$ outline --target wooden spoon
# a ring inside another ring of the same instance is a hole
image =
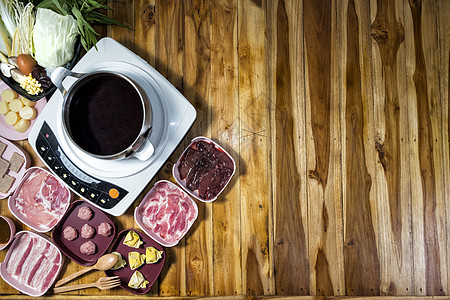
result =
[[[58,281],[55,285],[55,287],[61,286],[62,285],[74,279],[83,274],[95,269],[97,270],[104,271],[109,269],[114,266],[118,259],[118,257],[114,254],[106,254],[99,258],[96,264],[87,268],[83,269],[64,278]]]

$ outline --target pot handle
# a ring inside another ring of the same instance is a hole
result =
[[[152,144],[149,139],[150,138],[145,138],[145,139],[142,146],[137,150],[133,153],[133,156],[142,161],[146,161],[147,160],[152,156],[154,152],[154,148]]]
[[[73,72],[70,70],[66,68],[62,67],[58,67],[52,72],[51,76],[51,80],[53,83],[60,91],[63,96],[65,95],[66,91],[62,84],[62,83],[67,76],[75,77],[78,78],[85,74]]]

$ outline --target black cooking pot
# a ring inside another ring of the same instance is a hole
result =
[[[64,100],[62,116],[64,132],[73,144],[86,153],[95,157],[103,159],[120,159],[133,156],[141,160],[148,160],[152,155],[155,149],[149,139],[152,127],[152,109],[146,94],[132,79],[121,73],[105,71],[105,70],[88,73],[76,73],[62,67],[58,67],[52,72],[51,79],[54,84],[62,93]],[[68,76],[78,78],[66,92],[62,82]]]

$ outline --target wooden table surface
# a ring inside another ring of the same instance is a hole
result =
[[[197,120],[181,144],[131,208],[122,216],[115,218],[119,230],[136,226],[132,213],[156,180],[173,180],[171,172],[172,165],[192,138],[201,135],[211,137],[231,153],[237,163],[237,171],[230,184],[217,201],[207,204],[198,202],[199,216],[193,227],[179,245],[167,249],[167,260],[160,277],[147,296],[195,297],[200,296],[227,296],[239,298],[255,295],[341,296],[450,296],[450,152],[449,133],[450,1],[418,0],[335,0],[331,1],[303,0],[194,0],[178,1],[156,0],[108,1],[115,11],[110,14],[136,30],[108,26],[104,34],[117,40],[142,57],[178,88],[197,110]],[[64,294],[63,298],[77,300],[81,294],[87,299],[132,295],[117,288],[109,291],[90,289]],[[1,279],[0,290],[3,298],[23,298]],[[104,274],[97,271],[78,279],[79,283],[92,282]],[[74,273],[82,267],[68,261],[62,275]],[[43,166],[25,140],[21,144],[32,156],[34,165]],[[0,201],[1,214],[11,216],[5,200]],[[4,249],[0,254],[2,261],[6,253]],[[25,227],[15,220],[19,229]]]

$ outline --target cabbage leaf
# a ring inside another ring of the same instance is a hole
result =
[[[73,58],[75,49],[75,43],[79,32],[77,28],[77,22],[72,15],[63,16],[49,9],[41,8],[37,8],[36,21],[34,27],[33,38],[35,58],[39,65],[46,67],[54,67],[61,66],[67,63]]]

